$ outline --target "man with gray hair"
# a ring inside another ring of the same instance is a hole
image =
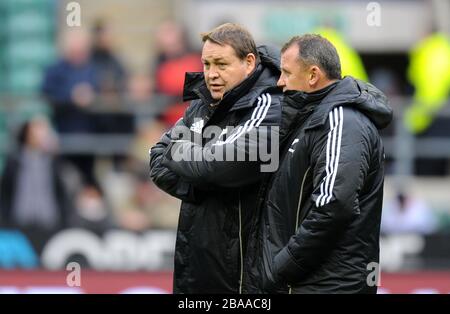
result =
[[[384,154],[379,129],[386,127],[392,119],[392,111],[385,96],[372,85],[349,77],[342,78],[339,57],[334,47],[328,40],[317,35],[294,36],[282,49],[281,72],[278,84],[284,91],[280,134],[281,150],[279,171],[267,181],[264,201],[259,204],[263,212],[257,237],[252,238],[248,246],[254,256],[247,256],[244,282],[245,292],[296,293],[375,293],[377,289],[377,276],[370,276],[376,270],[379,257],[379,234],[383,193],[383,173]]]

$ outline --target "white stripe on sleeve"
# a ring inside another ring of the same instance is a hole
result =
[[[320,187],[320,194],[316,201],[316,206],[318,207],[323,206],[331,201],[335,180],[338,169],[342,136],[343,120],[343,110],[340,106],[329,113],[329,117],[330,129],[328,135],[326,153],[326,176],[322,180]]]

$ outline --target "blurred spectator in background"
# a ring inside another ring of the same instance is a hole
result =
[[[115,54],[113,43],[113,34],[110,26],[102,21],[97,21],[93,29],[93,36],[92,63],[95,67],[98,89],[98,97],[96,107],[100,107],[100,114],[92,115],[95,122],[95,129],[97,133],[119,133],[124,134],[134,132],[134,118],[132,114],[123,111],[124,107],[124,95],[126,90],[127,78],[126,72],[123,66]]]
[[[148,123],[143,123],[139,126],[138,131],[131,144],[129,151],[128,170],[135,173],[144,173],[148,175],[148,156],[149,152],[148,150],[149,146],[152,146],[158,142],[160,137],[160,134],[167,131],[167,127],[166,127],[164,122],[155,120]]]
[[[99,187],[88,185],[80,189],[75,199],[74,205],[75,211],[71,223],[73,227],[85,228],[95,232],[101,233],[115,226],[113,219],[111,209],[103,194],[102,190]]]
[[[390,99],[390,103],[393,108],[394,112],[402,109],[394,106],[399,102],[392,101],[393,97],[398,97],[401,95],[401,91],[399,79],[394,71],[384,67],[378,67],[370,73],[370,82],[384,93]],[[396,123],[391,123],[384,129],[379,132],[383,136],[395,136]],[[386,164],[385,169],[386,173],[391,174],[394,169],[391,160],[386,160]]]
[[[26,122],[20,129],[18,135],[18,149],[9,156],[1,179],[0,194],[0,206],[3,223],[11,227],[31,227],[48,231],[54,231],[67,225],[69,214],[71,210],[71,203],[68,188],[64,180],[65,170],[61,162],[54,154],[57,142],[48,122],[44,117],[38,116]]]
[[[131,102],[136,105],[141,106],[150,105],[150,101],[152,97],[153,83],[151,79],[148,75],[138,73],[134,75],[129,79],[128,84],[128,97]]]
[[[129,150],[127,163],[122,172],[111,172],[104,178],[103,185],[108,198],[112,205],[115,213],[115,219],[119,227],[129,230],[136,231],[145,231],[149,229],[175,229],[177,225],[179,212],[180,202],[175,198],[159,190],[148,178],[148,147],[158,142],[161,133],[167,131],[165,124],[160,121],[156,120],[140,124],[136,135],[133,140]]]
[[[415,89],[413,99],[413,103],[407,109],[404,117],[406,126],[412,133],[416,134],[424,132],[430,125],[433,121],[434,116],[447,102],[450,90],[450,38],[444,33],[432,33],[414,46],[410,53],[410,64],[408,70],[408,77]]]
[[[93,111],[91,117],[93,121],[95,129],[95,133],[102,134],[130,134],[134,132],[134,115],[126,111],[125,94],[127,86],[127,75],[124,67],[115,54],[114,49],[113,32],[110,25],[99,19],[94,25],[92,32],[92,36],[93,40],[92,45],[91,60],[95,70],[98,88],[98,92],[96,100],[92,107]],[[112,155],[113,164],[115,168],[120,168],[121,164],[126,157],[120,154]]]
[[[42,90],[44,94],[48,99],[54,110],[54,120],[57,130],[62,133],[88,133],[92,131],[93,127],[89,116],[83,109],[92,104],[98,87],[95,67],[90,60],[90,39],[86,32],[79,30],[73,30],[67,32],[62,38],[62,58],[55,64],[49,67],[44,75]]]
[[[180,201],[161,191],[149,180],[147,173],[141,173],[135,176],[135,183],[131,194],[121,207],[118,216],[119,223],[120,227],[130,230],[137,231],[145,231],[149,229],[176,229],[178,221]]]
[[[437,137],[450,138],[450,119],[444,116],[440,117],[435,116],[448,103],[450,92],[450,39],[445,33],[435,32],[430,34],[422,40],[416,44],[410,52],[410,62],[407,72],[409,81],[411,82],[415,89],[411,105],[405,108],[404,116],[404,123],[406,128],[413,134],[419,138],[430,137]],[[450,170],[448,158],[417,158],[415,162],[415,174],[420,175],[448,175]]]
[[[168,96],[169,100],[167,108],[162,112],[162,116],[168,127],[173,125],[178,119],[182,117],[184,112],[187,107],[187,103],[182,102],[183,89],[186,72],[199,72],[203,71],[200,53],[194,51],[189,47],[185,31],[181,26],[172,21],[166,21],[159,26],[156,35],[156,48],[158,53],[154,67],[155,87],[155,92],[161,94]]]
[[[382,218],[381,231],[387,234],[413,233],[426,234],[434,233],[437,229],[437,222],[432,210],[425,201],[417,197],[414,197],[403,192],[399,192],[394,199],[387,203],[383,210]]]
[[[92,61],[96,69],[97,73],[99,92],[104,101],[111,102],[117,102],[126,90],[126,85],[127,75],[123,66],[119,60],[115,55],[113,47],[113,35],[110,26],[101,21],[97,21],[93,29],[93,38]]]
[[[84,109],[93,103],[96,91],[98,91],[97,79],[95,67],[90,60],[90,39],[88,34],[81,30],[70,30],[62,38],[62,50],[63,56],[58,62],[49,68],[44,75],[42,90],[52,107],[55,125],[58,132],[63,134],[84,133],[92,133],[95,129],[95,123],[93,123],[91,115]],[[95,180],[93,171],[94,163],[94,157],[91,155],[73,155],[65,157],[78,168],[83,175],[86,182],[90,184],[95,184]]]
[[[150,123],[153,119],[161,110],[164,106],[164,101],[157,97],[153,97],[153,80],[146,74],[137,73],[130,78],[128,82],[128,87],[127,102],[133,107],[133,111],[135,115],[134,119],[135,127],[135,132],[139,127],[140,125]]]

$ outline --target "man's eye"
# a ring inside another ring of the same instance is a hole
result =
[[[226,65],[227,64],[221,63],[218,64],[219,69],[225,69]]]

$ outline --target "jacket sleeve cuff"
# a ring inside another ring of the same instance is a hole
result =
[[[274,268],[276,276],[277,277],[281,278],[288,283],[293,283],[297,282],[306,275],[306,273],[303,268],[299,266],[292,255],[289,251],[288,247],[284,247],[274,258]]]

